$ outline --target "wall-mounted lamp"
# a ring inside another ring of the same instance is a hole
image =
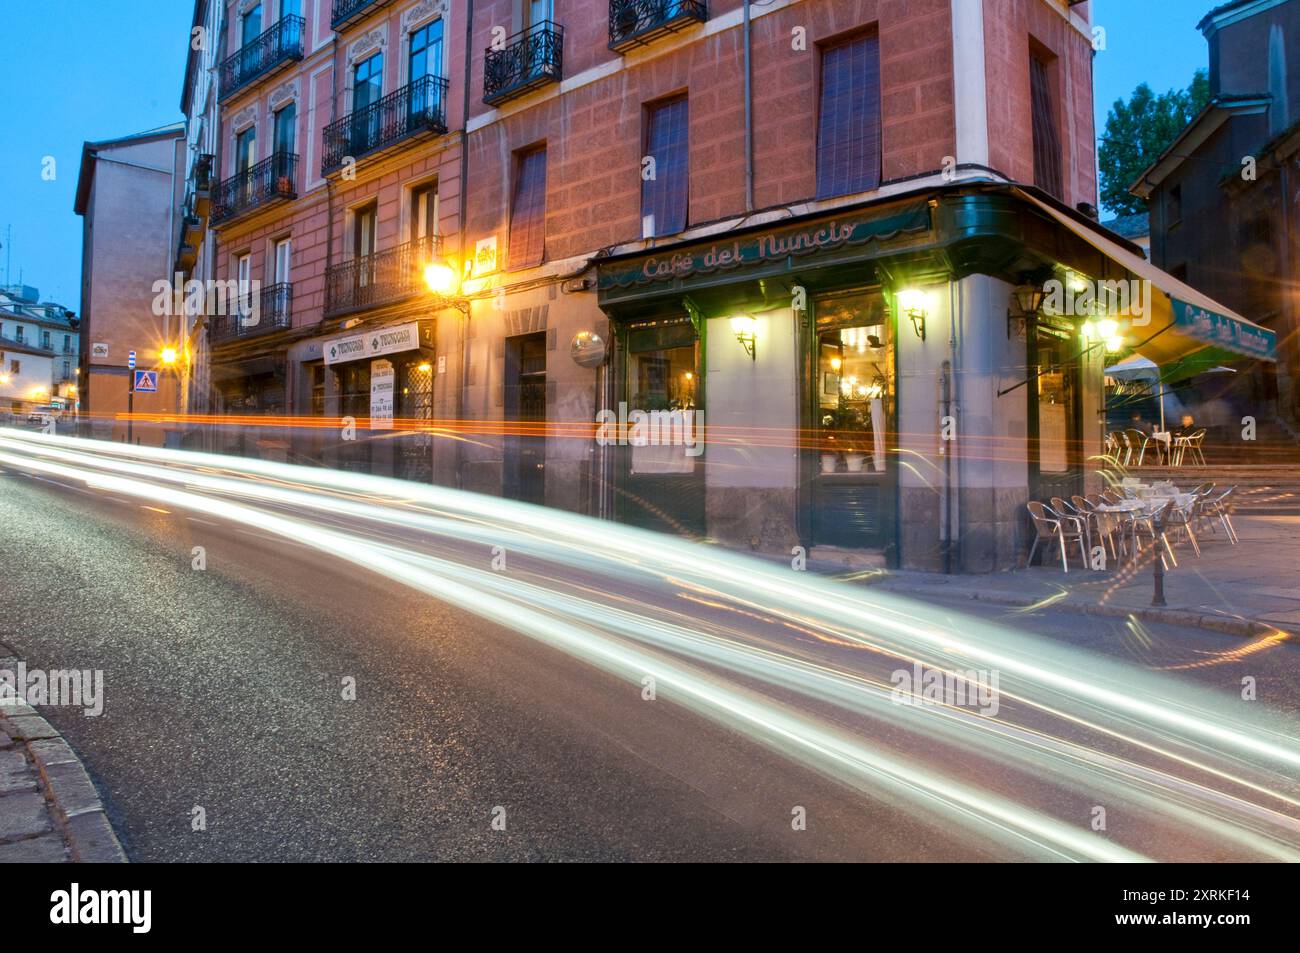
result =
[[[915,333],[923,342],[926,338],[926,297],[923,291],[912,289],[899,292],[897,299],[900,312],[911,321]]]
[[[741,345],[750,356],[752,360],[756,360],[757,320],[751,315],[736,315],[731,318],[731,327]]]
[[[1038,314],[1045,298],[1045,293],[1040,285],[1033,284],[1028,284],[1015,287],[1011,299],[1020,311],[1017,315],[1008,307],[1006,332],[1008,341],[1011,337],[1013,325],[1016,326],[1017,336],[1022,338],[1026,336],[1030,317]]]
[[[430,291],[450,305],[467,314],[469,313],[469,300],[458,296],[461,285],[460,277],[452,263],[446,260],[439,259],[431,262],[424,268],[424,280]]]
[[[1085,322],[1083,326],[1083,332],[1085,340],[1097,340],[1105,342],[1106,353],[1117,353],[1124,348],[1124,339],[1118,322],[1111,318],[1103,318],[1096,322]]]
[[[177,364],[179,356],[177,349],[174,347],[168,346],[161,349],[159,353],[159,357],[161,364],[165,367],[171,367]]]

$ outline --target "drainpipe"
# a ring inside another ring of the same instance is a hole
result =
[[[751,21],[750,0],[743,0],[743,53],[744,83],[745,187],[745,207],[747,212],[752,212],[754,208],[753,139],[752,97],[751,38]]]

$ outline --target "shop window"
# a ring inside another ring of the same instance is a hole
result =
[[[818,303],[817,394],[816,422],[819,433],[820,464],[822,473],[880,473],[886,470],[887,405],[891,373],[888,328],[880,296],[855,296]]]
[[[638,445],[636,430],[629,434],[632,474],[692,473],[703,442],[703,425],[696,412],[701,410],[697,342],[694,327],[686,320],[633,329],[629,335],[627,373],[629,398],[628,411],[642,411],[651,416],[644,431],[645,445]]]
[[[643,237],[656,237],[674,234],[685,229],[687,220],[689,173],[688,142],[688,101],[684,96],[651,105],[646,112],[645,155],[652,163],[647,167],[644,160],[641,168]]]
[[[872,190],[879,187],[881,176],[881,98],[878,36],[871,34],[825,48],[821,57],[821,84],[817,144],[817,198],[825,198]]]
[[[539,266],[544,259],[546,199],[546,148],[541,146],[516,155],[514,191],[511,206],[508,253],[511,270]]]
[[[1034,176],[1035,185],[1059,199],[1063,197],[1062,150],[1058,129],[1052,89],[1052,65],[1045,56],[1030,52],[1030,67]]]

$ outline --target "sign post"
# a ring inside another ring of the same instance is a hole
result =
[[[127,440],[128,444],[133,444],[133,427],[134,395],[135,391],[134,370],[136,366],[136,351],[131,349],[128,353],[128,368],[131,373],[132,378],[128,395],[128,425]]]

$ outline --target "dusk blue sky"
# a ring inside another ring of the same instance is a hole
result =
[[[180,119],[179,103],[192,7],[190,0],[0,0],[0,36],[6,39],[4,56],[0,58],[0,88],[6,92],[2,113],[3,142],[0,146],[0,242],[10,246],[0,251],[0,278],[7,253],[11,253],[10,279],[39,287],[43,297],[80,311],[81,220],[72,212],[82,143],[149,130]],[[1110,104],[1144,80],[1158,91],[1187,86],[1195,69],[1206,64],[1206,43],[1194,27],[1215,0],[1093,0],[1094,21],[1107,30],[1107,47],[1095,61],[1097,129],[1100,135]],[[41,179],[42,161],[47,154],[57,160],[57,178],[50,183]],[[12,242],[4,235],[12,225]]]

